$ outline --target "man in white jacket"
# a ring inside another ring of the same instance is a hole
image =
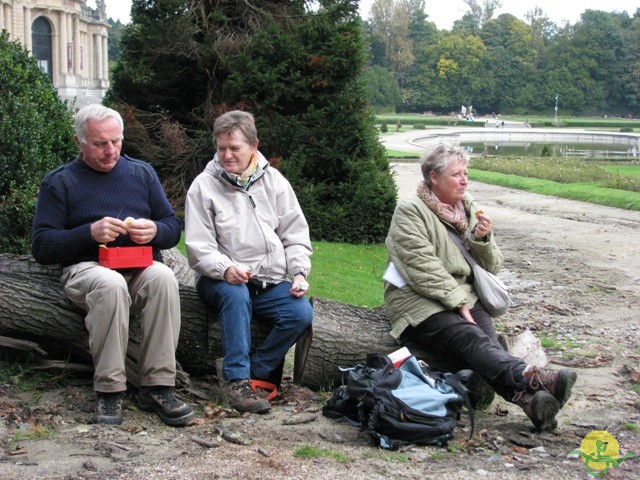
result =
[[[196,284],[197,292],[213,309],[219,320],[224,357],[221,371],[217,372],[222,381],[224,394],[231,405],[241,411],[264,413],[270,410],[271,403],[255,394],[249,379],[270,380],[277,376],[288,349],[311,327],[313,310],[305,294],[309,287],[306,279],[311,267],[310,258],[312,251],[308,225],[291,186],[281,173],[270,165],[258,149],[258,140],[253,114],[240,111],[230,111],[217,118],[213,128],[217,151],[214,157],[190,186],[185,204],[185,234],[189,265],[200,274]],[[251,319],[273,322],[273,328],[262,344],[251,353]]]

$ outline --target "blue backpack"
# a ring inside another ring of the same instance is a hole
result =
[[[466,404],[471,422],[471,437],[474,425],[473,412],[464,383],[468,382],[473,374],[472,370],[462,370],[454,374],[431,372],[424,363],[411,356],[396,368],[387,355],[370,353],[367,357],[367,364],[343,370],[343,385],[337,389],[322,411],[324,415],[331,418],[345,418],[365,431],[373,443],[380,448],[392,450],[411,444],[445,446],[454,436],[453,432],[460,417],[462,407]]]
[[[385,366],[373,389],[374,406],[368,417],[367,433],[374,443],[381,448],[392,450],[411,444],[446,446],[449,440],[454,438],[454,430],[460,417],[462,407],[466,404],[471,421],[470,439],[473,433],[473,412],[464,383],[469,381],[473,373],[471,370],[461,370],[455,374],[430,372],[426,366],[422,366],[415,357],[411,356],[397,368],[392,365]]]

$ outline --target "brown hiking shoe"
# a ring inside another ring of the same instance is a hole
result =
[[[232,407],[242,412],[261,413],[267,413],[271,408],[270,402],[258,396],[251,387],[250,383],[248,379],[242,379],[225,382],[222,389],[225,397]]]
[[[564,369],[557,371],[532,366],[523,374],[528,383],[527,388],[532,394],[539,391],[546,391],[555,397],[559,403],[561,408],[565,405],[571,394],[571,390],[577,379],[577,373],[568,369]]]
[[[560,409],[560,404],[554,396],[545,391],[539,391],[533,394],[525,390],[520,390],[513,398],[513,402],[522,408],[534,425],[537,431],[542,432],[546,432],[554,430],[557,426],[556,415]]]

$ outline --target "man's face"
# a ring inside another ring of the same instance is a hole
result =
[[[85,141],[81,141],[76,134],[75,141],[82,155],[82,159],[88,166],[97,171],[102,172],[108,172],[114,168],[119,158],[122,145],[123,136],[119,124],[115,119],[109,118],[102,120],[89,120],[86,125],[85,136]]]
[[[234,129],[231,133],[220,133],[216,138],[216,144],[218,157],[221,165],[227,173],[239,175],[247,168],[250,162],[252,155],[257,152],[258,141],[253,146],[249,143],[241,132]]]

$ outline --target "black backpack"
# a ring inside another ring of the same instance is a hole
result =
[[[424,363],[411,356],[396,369],[387,355],[379,354],[369,354],[365,365],[359,365],[350,369],[343,369],[343,385],[334,391],[332,397],[323,409],[323,415],[332,418],[345,418],[365,431],[375,445],[381,448],[393,450],[412,444],[445,446],[454,437],[453,432],[461,413],[462,406],[466,404],[471,420],[471,436],[473,432],[473,412],[464,383],[470,381],[472,370],[463,370],[455,374],[431,372]]]
[[[369,414],[373,408],[375,403],[373,393],[375,384],[386,366],[391,364],[391,360],[387,355],[374,353],[367,355],[365,364],[360,364],[350,368],[340,368],[342,375],[342,385],[334,390],[332,396],[323,408],[323,415],[335,419],[345,419],[355,426],[366,428]]]

